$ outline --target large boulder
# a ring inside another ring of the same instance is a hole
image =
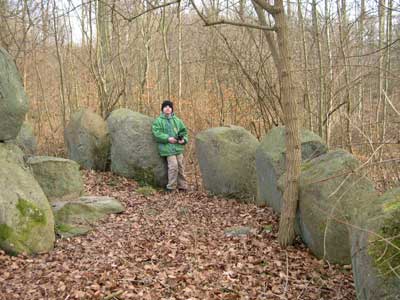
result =
[[[230,126],[228,127],[220,127],[208,129],[197,134],[195,141],[196,149],[196,153],[200,168],[204,185],[207,190],[214,194],[254,201],[256,194],[255,152],[259,142],[250,132],[239,126]]]
[[[351,221],[352,216],[364,208],[366,200],[376,193],[372,182],[365,177],[362,172],[355,170],[360,166],[360,162],[353,156],[344,150],[335,150],[302,164],[299,186],[298,225],[299,234],[304,242],[310,249],[316,257],[338,264],[350,264],[351,260],[348,225]],[[284,187],[284,173],[279,181],[280,189]]]
[[[15,141],[17,145],[21,148],[25,155],[26,155],[30,156],[35,154],[37,149],[37,142],[32,126],[28,122],[24,122],[22,125],[20,130],[17,136]]]
[[[257,192],[257,204],[261,206],[267,205],[273,208],[276,212],[280,213],[282,205],[282,192],[277,188],[277,183],[282,174],[286,171],[286,132],[285,127],[276,127],[271,129],[262,140],[256,151]],[[319,156],[327,152],[327,147],[319,136],[310,131],[302,129],[301,132],[301,142],[302,160],[305,161]]]
[[[152,135],[151,128],[154,120],[148,116],[126,109],[119,109],[112,112],[107,121],[109,131],[111,139],[111,171],[117,174],[134,179],[143,184],[164,187],[168,181],[166,160],[159,155],[158,151],[158,147],[156,142]]]
[[[122,204],[116,199],[111,197],[91,196],[85,196],[87,197],[82,197],[77,200],[65,202],[56,202],[52,203],[52,209],[53,209],[56,226],[56,230],[57,234],[63,237],[69,237],[84,234],[93,228],[94,223],[109,214],[116,213],[120,213],[125,210]]]
[[[32,169],[35,177],[39,183],[50,202],[64,200],[72,200],[77,198],[82,195],[84,188],[82,177],[77,163],[71,160],[56,157],[42,156],[32,156],[26,161]]]
[[[365,204],[364,208],[352,217],[352,225],[350,228],[353,274],[357,295],[359,300],[373,300],[377,299],[388,300],[395,300],[399,299],[400,291],[400,279],[399,275],[400,263],[400,188],[398,188],[387,192],[381,196],[369,199]]]
[[[24,164],[23,159],[23,153],[16,145],[0,143],[0,248],[11,254],[16,254],[24,252],[30,254],[44,252],[51,250],[55,240],[53,215],[47,199],[41,188],[29,170]]]
[[[11,56],[2,48],[0,48],[0,141],[5,141],[15,139],[19,131],[29,107],[28,103],[28,99],[25,93],[19,73]]]
[[[83,167],[87,169],[101,170],[102,171],[107,169],[110,147],[110,141],[108,133],[107,123],[98,115],[87,109],[83,109],[73,114],[69,123],[65,130],[65,139],[68,150],[69,158],[79,163]]]

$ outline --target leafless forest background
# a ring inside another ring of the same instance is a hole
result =
[[[0,43],[14,58],[20,71],[31,106],[27,118],[34,127],[42,154],[64,155],[63,131],[72,113],[83,107],[89,107],[106,118],[114,108],[125,107],[152,116],[159,114],[161,100],[171,98],[175,103],[175,111],[185,121],[193,138],[196,133],[206,128],[231,124],[242,125],[260,139],[272,126],[283,124],[283,118],[278,77],[263,30],[257,27],[257,15],[250,0],[211,0],[193,1],[200,11],[195,10],[192,1],[106,0],[81,1],[29,0],[0,0]],[[392,0],[286,1],[286,13],[288,17],[295,90],[301,126],[321,135],[331,148],[344,148],[358,156],[365,164],[380,189],[386,189],[400,182],[400,17],[400,2]],[[189,147],[188,159],[194,162],[192,143]],[[199,13],[210,22],[217,23],[213,26],[206,26]]]

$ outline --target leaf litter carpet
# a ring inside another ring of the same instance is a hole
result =
[[[95,230],[84,236],[66,239],[58,239],[52,252],[31,257],[24,256],[10,257],[0,252],[0,300],[45,299],[203,299],[355,299],[355,295],[350,266],[341,267],[327,264],[313,257],[301,242],[284,250],[277,243],[278,218],[270,209],[209,196],[203,192],[171,193],[158,192],[147,197],[135,192],[138,185],[134,181],[107,173],[85,172],[86,192],[92,195],[106,195],[115,197],[125,204],[126,210],[123,214],[110,216],[98,223]],[[246,226],[251,228],[250,234],[242,236],[228,236],[224,230],[234,226]]]

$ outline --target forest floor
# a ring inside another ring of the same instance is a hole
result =
[[[63,239],[58,239],[52,252],[31,257],[24,256],[10,257],[0,252],[0,300],[23,299],[152,299],[356,299],[350,265],[342,267],[330,265],[313,257],[300,241],[284,250],[277,243],[278,217],[268,208],[262,208],[221,198],[211,197],[202,192],[172,193],[167,194],[161,191],[149,196],[137,193],[138,184],[132,180],[106,173],[85,172],[86,193],[92,195],[105,195],[115,197],[125,205],[127,211],[118,215],[111,215],[97,224],[96,229],[85,236]],[[233,226],[247,226],[252,229],[246,236],[228,236],[224,230]]]

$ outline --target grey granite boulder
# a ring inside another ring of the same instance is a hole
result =
[[[86,196],[73,201],[63,202],[61,201],[52,203],[52,209],[53,209],[56,226],[56,231],[61,237],[69,237],[84,234],[93,228],[95,222],[109,214],[124,212],[125,209],[121,203],[117,200],[115,198],[103,196]]]
[[[12,58],[4,49],[0,47],[0,141],[6,141],[15,139],[19,132],[25,116],[29,108],[28,99],[25,93],[19,73]]]
[[[52,249],[55,240],[53,215],[47,199],[41,188],[28,168],[24,165],[22,152],[16,145],[0,143],[0,248],[11,254],[16,254],[24,252],[30,254],[45,252]]]
[[[37,142],[32,126],[28,122],[24,122],[22,125],[20,130],[16,138],[15,143],[21,148],[25,155],[26,155],[30,156],[35,154],[37,149]]]
[[[261,206],[267,205],[273,208],[276,212],[280,213],[282,204],[282,193],[277,187],[277,183],[282,174],[286,171],[286,146],[285,127],[275,127],[269,131],[265,137],[262,140],[256,151],[257,190],[257,204]],[[302,160],[305,161],[316,157],[327,152],[327,148],[320,137],[310,131],[302,129],[301,132],[301,140]]]
[[[126,109],[119,109],[112,112],[107,121],[109,131],[111,139],[111,171],[122,176],[135,179],[142,184],[164,187],[168,183],[167,172],[167,167],[165,158],[160,157],[157,144],[152,135],[151,127],[154,120],[148,116]]]
[[[400,278],[399,274],[400,264],[400,188],[398,188],[387,192],[380,197],[370,198],[365,204],[364,209],[360,210],[359,213],[353,216],[350,232],[352,257],[353,275],[356,289],[357,299],[362,300],[373,300],[377,299],[388,300],[395,300],[399,299],[400,291]]]
[[[349,264],[351,260],[348,225],[354,215],[364,208],[366,200],[376,193],[372,182],[363,176],[362,172],[355,172],[360,165],[359,161],[355,157],[343,150],[335,150],[302,164],[299,188],[300,188],[297,220],[299,233],[303,241],[318,258],[324,259],[332,263],[343,264]],[[278,183],[282,190],[284,183],[284,174]]]
[[[70,121],[65,130],[65,139],[68,151],[69,158],[79,163],[83,168],[103,171],[107,169],[110,149],[110,141],[108,132],[107,123],[98,115],[87,109],[83,109],[73,114]]]
[[[249,132],[243,128],[238,126],[230,126],[228,127],[220,127],[208,129],[197,134],[195,141],[196,149],[196,153],[199,164],[204,185],[207,190],[214,194],[254,201],[256,194],[255,151],[260,142]]]
[[[32,169],[35,177],[39,183],[50,202],[62,200],[72,200],[82,195],[84,188],[82,177],[77,163],[71,160],[61,158],[45,156],[32,156],[26,161]]]

